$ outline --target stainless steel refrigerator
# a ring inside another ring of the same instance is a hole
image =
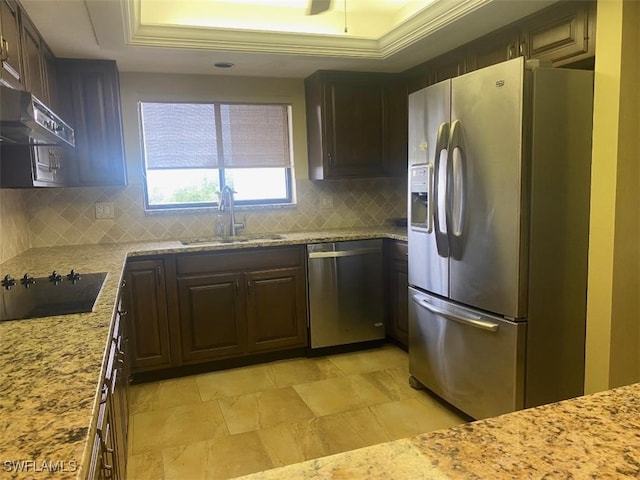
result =
[[[545,67],[518,58],[427,87],[409,96],[409,192],[408,196],[409,300],[409,354],[412,385],[426,387],[473,418],[483,418],[583,394],[593,77],[593,72]]]

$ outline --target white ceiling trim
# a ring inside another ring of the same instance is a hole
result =
[[[390,32],[379,39],[358,38],[356,37],[239,30],[233,29],[193,27],[170,25],[153,25],[141,24],[141,0],[126,0],[122,9],[126,45],[138,46],[261,53],[284,54],[346,58],[386,59],[415,43],[451,25],[462,18],[497,0],[459,0],[435,2]]]

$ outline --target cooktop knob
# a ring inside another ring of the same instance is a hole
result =
[[[10,290],[11,288],[12,287],[16,285],[16,281],[10,275],[6,275],[0,283],[0,285],[6,289],[6,290]]]
[[[28,288],[36,283],[36,281],[32,276],[27,273],[25,273],[21,280],[20,279],[21,284],[25,286],[25,288]]]
[[[48,278],[50,282],[54,283],[54,285],[57,285],[63,281],[63,277],[58,273],[54,270],[50,276]]]
[[[81,279],[81,277],[79,273],[75,272],[75,271],[73,268],[68,275],[67,273],[67,278],[74,284]]]

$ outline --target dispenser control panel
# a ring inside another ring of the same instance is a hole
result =
[[[416,164],[410,167],[410,213],[409,211],[410,227],[414,230],[425,231],[429,234],[432,230],[432,224],[431,195],[433,180],[433,166],[430,162],[426,164]]]

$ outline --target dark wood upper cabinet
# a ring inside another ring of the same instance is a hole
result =
[[[42,43],[44,81],[46,90],[45,97],[49,106],[54,112],[58,112],[60,109],[56,68],[56,58],[46,44]]]
[[[26,16],[22,15],[21,21],[23,62],[25,84],[25,88],[44,103],[48,105],[48,91],[46,90],[44,70],[44,57],[40,37],[34,26]]]
[[[559,2],[541,11],[466,44],[456,49],[407,70],[403,74],[407,80],[409,94],[434,83],[520,56],[530,59],[537,59],[551,62],[553,66],[574,66],[582,68],[592,68],[595,50],[596,1],[569,1]]]
[[[548,60],[552,62],[554,66],[562,66],[595,56],[595,22],[596,2],[585,1],[587,2],[566,2],[553,8],[548,9],[532,17],[524,26],[522,35],[521,54],[533,59]]]
[[[471,71],[479,69],[521,56],[520,49],[520,31],[516,28],[506,28],[482,38],[481,41],[473,42],[468,46],[466,56],[466,70]]]
[[[447,79],[456,77],[467,72],[465,49],[457,49],[442,56],[438,57],[431,62],[430,69],[430,77],[429,85],[434,84]]]
[[[118,74],[115,61],[104,60],[88,60],[62,59],[57,62],[57,78],[62,104],[63,117],[74,127],[76,143],[74,153],[77,175],[75,183],[82,186],[99,185],[126,185],[126,178]]]
[[[123,290],[123,308],[128,312],[127,321],[130,327],[130,342],[129,349],[131,369],[133,373],[168,367],[172,365],[168,311],[166,293],[166,277],[163,259],[150,259],[140,260],[136,259],[128,261],[125,273],[125,286]]]
[[[406,136],[398,137],[398,129],[390,128],[391,121],[406,123],[406,104],[403,112],[398,112],[398,105],[391,106],[392,99],[398,91],[406,93],[406,87],[398,82],[395,75],[375,73],[319,71],[305,79],[309,170],[310,178],[314,180],[363,177],[388,176],[398,172],[394,162],[406,163],[406,153],[402,159],[397,152],[402,150],[399,142],[406,144]],[[399,130],[406,133],[406,126]]]
[[[24,82],[22,64],[22,55],[20,37],[19,5],[13,0],[0,0],[0,56],[1,60],[0,77],[0,81],[14,88],[24,88]]]

